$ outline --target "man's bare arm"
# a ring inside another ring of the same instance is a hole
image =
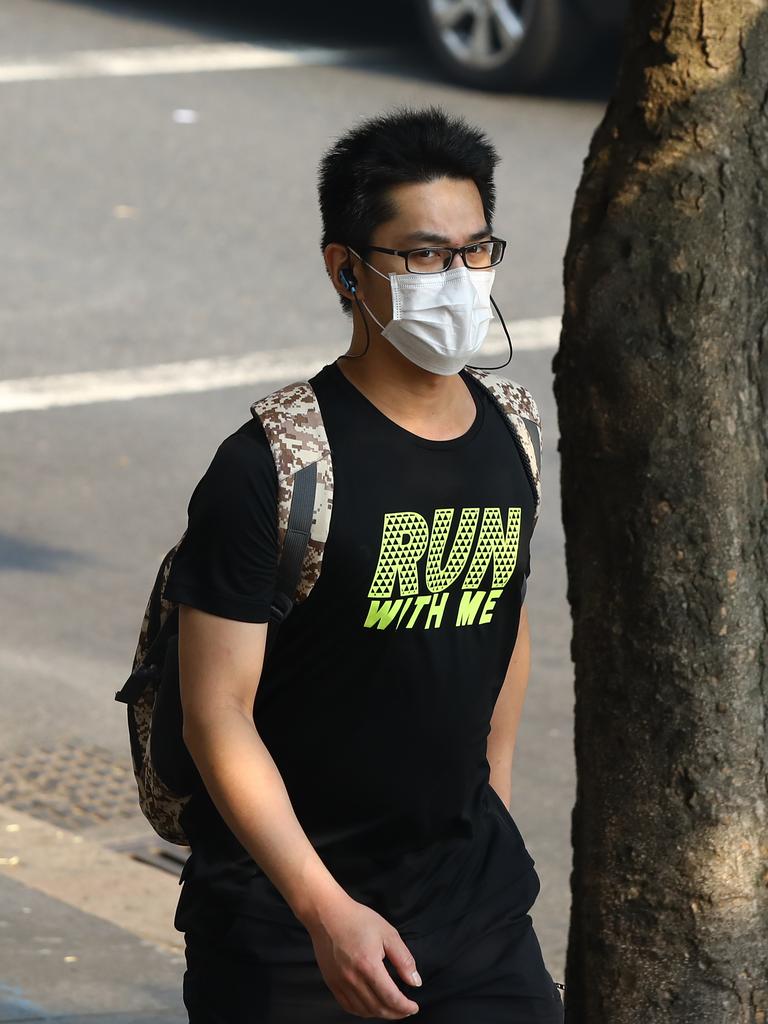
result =
[[[487,757],[490,769],[490,784],[509,809],[511,805],[512,765],[517,732],[527,687],[530,667],[530,634],[526,602],[522,606],[516,642],[491,719],[491,729],[487,742]]]
[[[183,738],[213,801],[228,827],[281,893],[297,918],[307,927],[321,974],[342,1008],[363,1017],[398,1019],[418,1010],[418,1004],[402,993],[382,963],[387,955],[403,980],[415,986],[420,984],[413,955],[395,927],[367,905],[356,902],[331,875],[301,827],[276,764],[257,732],[253,716],[254,701],[263,666],[267,624],[232,621],[181,603],[179,623],[180,683],[184,721]]]
[[[229,828],[285,898],[299,920],[307,924],[325,903],[345,894],[314,849],[296,817],[283,780],[271,755],[259,736],[253,720],[253,707],[264,658],[267,624],[230,620],[181,604],[179,624],[180,683],[184,722],[183,737],[212,799]]]

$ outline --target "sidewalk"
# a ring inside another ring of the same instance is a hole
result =
[[[179,892],[178,881],[172,874],[138,862],[128,856],[102,847],[99,843],[0,805],[0,1022],[54,1020],[64,1024],[186,1024],[187,1016],[181,996],[184,967],[183,935],[173,929],[173,915]]]

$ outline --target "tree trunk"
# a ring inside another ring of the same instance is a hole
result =
[[[565,309],[560,347],[553,361],[560,436],[562,503],[573,636],[577,799],[573,814],[573,899],[565,979],[567,1024],[768,1024],[768,647],[768,8],[765,0],[636,0],[628,21],[616,89],[591,145],[575,200],[565,264]]]

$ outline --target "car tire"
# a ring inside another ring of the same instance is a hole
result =
[[[589,57],[590,28],[575,7],[575,0],[415,0],[422,29],[429,47],[439,64],[452,80],[465,85],[492,90],[523,90],[566,77]],[[483,8],[491,11],[490,18],[493,25],[484,60],[478,60],[469,53],[470,39],[479,26],[477,19],[484,17]],[[522,29],[518,42],[514,44],[498,35],[498,11],[506,6],[514,14]]]

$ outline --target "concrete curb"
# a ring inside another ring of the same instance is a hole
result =
[[[143,939],[149,940],[167,952],[177,953],[184,950],[184,936],[172,926],[179,894],[179,881],[172,874],[139,862],[126,855],[108,849],[80,834],[67,831],[0,804],[0,872],[16,881],[120,927]]]

